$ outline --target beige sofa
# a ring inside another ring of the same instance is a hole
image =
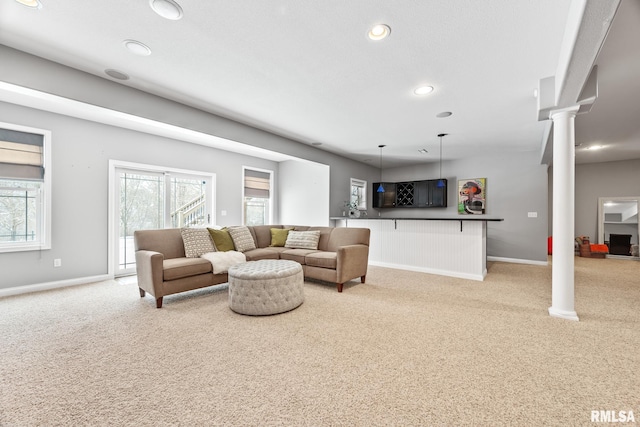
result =
[[[247,261],[266,259],[286,259],[296,261],[302,265],[304,276],[336,284],[338,292],[342,292],[343,284],[348,281],[360,277],[362,283],[365,283],[368,261],[370,230],[365,228],[346,228],[267,225],[263,226],[248,226],[257,248],[244,252]],[[202,258],[187,258],[180,229],[141,230],[134,232],[134,236],[137,273],[140,296],[144,297],[147,292],[155,298],[157,308],[161,308],[164,296],[227,282],[227,273],[214,274],[211,262]],[[271,228],[288,228],[298,231],[320,230],[320,237],[317,250],[309,249],[292,249],[284,247],[271,247]]]

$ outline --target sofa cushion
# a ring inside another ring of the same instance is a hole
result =
[[[196,258],[205,253],[215,251],[212,240],[208,231],[206,228],[182,228],[181,233],[184,245],[186,258]]]
[[[278,251],[272,250],[272,248],[257,248],[243,253],[246,257],[247,261],[253,261],[265,259],[279,259],[280,257]]]
[[[303,265],[305,264],[305,257],[310,254],[317,252],[316,250],[304,249],[288,249],[280,253],[280,259],[283,259],[295,261]]]
[[[173,258],[163,260],[163,279],[166,281],[178,279],[212,272],[212,266],[210,262],[201,258]]]
[[[284,246],[287,248],[298,249],[308,249],[317,250],[320,236],[320,230],[314,231],[289,231],[286,242]]]
[[[289,229],[285,229],[271,228],[270,232],[271,234],[271,242],[270,247],[284,247],[290,230]]]
[[[337,252],[315,252],[310,254],[306,255],[305,260],[306,265],[325,268],[333,269],[337,268]]]
[[[337,228],[331,227],[323,227],[315,226],[313,227],[309,227],[307,231],[320,231],[320,236],[317,249],[323,251],[336,251],[336,249],[329,249],[328,245],[332,232]],[[349,228],[344,228],[347,229]]]
[[[234,250],[234,245],[230,235],[227,229],[215,230],[217,229],[208,228],[208,232],[209,232],[214,243],[217,251],[225,252],[227,251]]]
[[[236,227],[229,227],[228,230],[231,237],[235,246],[235,250],[241,252],[245,252],[249,250],[256,249],[255,243],[250,231],[246,226],[238,226]]]
[[[250,226],[248,227],[252,233],[253,236],[256,243],[256,248],[263,248],[271,246],[271,228],[278,229],[284,228],[280,225],[257,225],[255,226]]]

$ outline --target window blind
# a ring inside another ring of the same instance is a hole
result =
[[[270,192],[270,173],[247,169],[245,169],[244,184],[244,193],[245,197],[269,198]]]
[[[0,129],[0,178],[9,179],[19,179],[44,180],[44,158],[43,153],[44,139],[44,135],[17,131],[8,129]]]

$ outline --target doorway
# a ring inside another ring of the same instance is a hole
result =
[[[637,197],[599,197],[598,202],[598,243],[605,244],[609,247],[609,256],[628,258],[632,257],[632,247],[639,244],[640,224],[638,220],[638,213],[640,209],[640,196]]]
[[[136,230],[167,228],[175,228],[205,226],[212,223],[214,174],[181,170],[150,165],[113,163],[110,172],[110,186],[114,190],[110,192],[110,239],[112,248],[110,265],[114,276],[121,276],[135,273],[135,251],[133,235]]]

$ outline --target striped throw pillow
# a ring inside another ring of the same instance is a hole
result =
[[[290,248],[307,249],[317,250],[320,236],[320,230],[314,231],[289,231],[285,245],[286,248]]]

